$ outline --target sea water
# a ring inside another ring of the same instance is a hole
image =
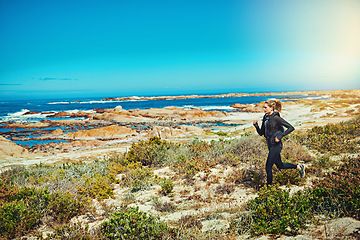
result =
[[[271,99],[288,97],[289,95],[278,96],[252,96],[230,97],[191,98],[187,99],[155,100],[142,100],[120,101],[104,101],[103,98],[65,98],[22,100],[0,100],[0,134],[7,137],[6,132],[13,131],[24,131],[20,129],[11,129],[1,128],[6,126],[6,122],[19,122],[23,123],[30,122],[38,122],[45,119],[56,120],[70,119],[70,117],[58,118],[47,118],[48,115],[63,111],[70,113],[74,113],[80,111],[94,112],[95,108],[106,109],[113,109],[120,105],[124,110],[137,109],[162,108],[172,106],[187,109],[197,108],[206,111],[214,111],[212,110],[232,112],[238,110],[229,106],[236,103],[245,104],[250,104],[257,103]],[[32,145],[40,143],[46,143],[49,141],[14,141],[18,144],[23,145]],[[310,99],[318,98],[318,96],[298,95],[292,95],[289,97],[301,99],[307,98]],[[27,114],[25,113],[30,112],[39,112],[41,113]],[[43,112],[51,112],[51,114],[40,114]],[[30,138],[35,136],[29,133]],[[287,101],[285,98],[280,101]],[[55,140],[50,142],[59,142]]]

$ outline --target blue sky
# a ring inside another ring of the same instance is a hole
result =
[[[176,0],[172,1],[158,0],[101,0],[0,0],[0,96],[7,98],[61,96],[120,96],[139,95],[267,91],[353,89],[360,87],[360,1],[354,0],[282,0],[208,0],[200,1]]]

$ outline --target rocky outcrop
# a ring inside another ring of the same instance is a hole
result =
[[[61,111],[63,112],[59,112],[51,115],[46,116],[49,118],[56,118],[69,117],[71,114],[67,112]]]
[[[235,103],[236,104],[232,104],[231,107],[236,108],[245,108],[249,106],[249,104],[245,104]]]
[[[62,135],[64,133],[62,129],[61,130],[60,128],[55,130],[51,133],[54,135]]]
[[[5,138],[1,136],[0,137],[0,157],[12,156],[13,157],[25,157],[29,155],[29,152],[24,148]]]
[[[73,139],[105,139],[122,138],[130,136],[133,136],[137,135],[136,131],[124,126],[112,125],[110,126],[104,127],[96,129],[80,131],[75,132],[67,133],[67,137]]]
[[[230,106],[237,109],[238,107],[239,111],[244,112],[261,112],[263,111],[262,107],[264,103],[265,102],[260,102],[262,103],[254,104],[241,104],[237,103]]]
[[[29,129],[40,128],[45,128],[50,126],[50,124],[49,122],[45,122],[41,121],[43,122],[29,123],[10,123],[3,127],[6,128],[12,128],[16,129],[17,128]]]
[[[156,136],[160,137],[163,139],[170,139],[179,136],[183,135],[181,136],[197,135],[203,133],[204,131],[201,127],[191,126],[181,125],[183,126],[175,127],[169,127],[153,126],[150,131],[143,132],[141,136],[148,138]]]
[[[152,122],[157,120],[194,121],[207,118],[215,118],[224,117],[228,115],[228,113],[220,111],[204,111],[200,109],[186,109],[175,107],[156,108],[144,109],[140,109],[124,110],[119,107],[112,110],[97,110],[97,112],[103,112],[100,114],[95,114],[93,117],[94,120],[112,121],[125,122]]]

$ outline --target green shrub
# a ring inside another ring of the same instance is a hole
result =
[[[140,141],[137,143],[133,143],[129,151],[126,155],[126,159],[131,163],[141,162],[142,165],[147,166],[161,166],[166,159],[167,150],[170,148],[170,144],[166,141],[162,141],[160,137],[153,137],[146,141]]]
[[[305,134],[301,134],[297,135],[297,139],[302,143],[322,153],[331,153],[335,154],[346,153],[357,153],[359,150],[359,145],[360,141],[355,139],[360,135],[360,116],[348,121],[335,124],[330,123],[324,126],[316,126],[309,130]]]
[[[311,216],[310,215],[308,209],[310,205],[310,200],[307,194],[300,191],[290,196],[289,191],[278,189],[277,185],[274,186],[264,187],[258,192],[258,197],[248,202],[247,208],[251,213],[253,219],[253,223],[251,227],[251,232],[253,235],[270,234],[296,234],[300,229],[304,229]]]
[[[248,211],[238,213],[235,217],[230,223],[229,229],[239,235],[250,234],[252,225],[254,224],[254,220],[252,214]]]
[[[106,221],[101,225],[102,232],[104,236],[108,239],[142,239],[146,240],[151,239],[174,239],[175,230],[168,227],[165,223],[161,222],[156,218],[139,211],[137,206],[137,208],[131,208],[127,211],[121,212],[116,212]]]
[[[112,182],[114,182],[115,181],[112,174],[107,175],[106,177],[102,177],[102,176],[98,174],[91,178],[84,176],[83,175],[83,179],[84,183],[82,185],[78,186],[78,191],[80,195],[87,196],[94,198],[100,199],[113,198],[114,195],[113,190]]]
[[[45,210],[48,204],[49,198],[49,192],[45,190],[24,187],[19,189],[17,186],[11,186],[0,178],[0,236],[7,238],[11,238],[16,236],[20,236],[26,233],[37,225]]]
[[[351,158],[346,160],[343,164],[339,166],[332,172],[325,174],[324,178],[313,182],[314,186],[311,190],[312,202],[314,211],[318,213],[325,214],[329,217],[337,217],[348,216],[360,220],[360,157],[356,158]]]
[[[274,182],[280,185],[302,185],[304,184],[306,180],[306,175],[304,178],[300,178],[300,176],[298,170],[288,169],[274,169],[275,167],[273,168],[274,176]]]
[[[60,227],[55,229],[55,233],[50,234],[44,238],[41,236],[37,237],[42,240],[87,240],[98,239],[102,239],[101,233],[100,232],[90,233],[88,229],[88,225],[83,226],[79,223],[75,223],[75,224],[64,225]]]
[[[335,164],[335,162],[330,158],[330,154],[326,153],[328,154],[324,154],[317,158],[313,161],[312,160],[312,165],[317,168],[319,169],[326,170],[334,166]]]
[[[60,165],[48,166],[40,164],[35,166],[21,167],[15,167],[2,173],[1,176],[8,178],[11,184],[18,184],[20,187],[25,185],[36,186],[44,189],[47,188],[50,193],[61,192],[68,192],[79,195],[79,197],[84,196],[101,199],[108,198],[113,196],[113,191],[112,184],[118,182],[114,175],[125,169],[120,163],[112,161],[112,162],[105,160],[104,161],[94,160],[93,162],[87,163],[65,163]]]
[[[173,188],[174,188],[174,184],[171,179],[168,178],[164,180],[159,183],[161,187],[162,193],[164,193],[166,195],[172,192]]]
[[[140,166],[142,165],[135,165],[134,168],[125,173],[121,180],[121,185],[127,187],[131,187],[131,191],[134,192],[147,189],[153,184],[154,180],[154,174],[151,168]]]
[[[49,204],[48,208],[50,212],[50,215],[54,217],[55,221],[59,223],[66,223],[73,217],[79,215],[84,214],[87,206],[87,202],[85,201],[78,200],[75,196],[69,193],[62,193],[58,192],[50,195]]]
[[[191,179],[200,171],[209,172],[209,165],[206,160],[202,158],[194,157],[191,159],[187,158],[183,155],[179,155],[177,159],[176,159],[172,168],[172,169],[178,173],[177,177],[178,176],[183,176],[184,178]]]
[[[248,165],[254,164],[253,160],[256,159],[266,159],[268,152],[266,144],[263,138],[259,136],[253,135],[249,136],[243,136],[239,138],[233,139],[227,144],[223,145],[225,146],[224,152],[222,154],[223,156],[228,153],[234,154],[239,160],[240,162],[250,164]]]
[[[17,200],[9,202],[0,204],[0,235],[5,238],[12,238],[16,236],[20,236],[26,233],[30,230],[37,224],[41,217],[41,213],[31,208],[26,201],[22,200]]]

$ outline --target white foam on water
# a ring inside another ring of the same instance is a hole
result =
[[[194,108],[196,109],[200,108],[193,105],[184,105],[180,108],[187,109],[194,109]]]
[[[70,104],[70,102],[49,102],[51,103],[46,103],[50,105],[64,104]]]
[[[30,111],[27,109],[21,109],[23,110],[13,113],[8,113],[8,115],[6,116],[0,117],[0,122],[12,121],[17,122],[38,122],[40,118],[41,119],[46,118],[46,115],[43,115],[39,113],[24,115],[26,113]]]

